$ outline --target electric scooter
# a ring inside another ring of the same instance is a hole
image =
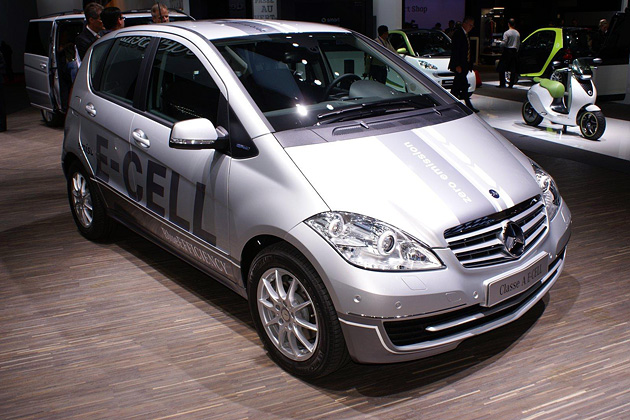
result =
[[[590,140],[598,140],[605,131],[606,123],[605,117],[600,108],[595,105],[597,92],[592,80],[592,73],[591,66],[586,63],[601,64],[601,59],[587,59],[581,58],[575,60],[566,67],[555,69],[550,79],[534,77],[535,84],[530,88],[527,94],[527,99],[522,108],[522,115],[525,123],[531,126],[538,126],[546,117],[550,122],[564,126],[562,130],[565,134],[568,126],[579,126],[582,136]],[[554,62],[554,67],[559,66],[560,62]]]

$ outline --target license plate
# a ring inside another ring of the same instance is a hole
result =
[[[521,293],[527,290],[536,284],[547,274],[548,267],[546,255],[538,260],[522,271],[504,278],[490,282],[487,286],[487,297],[486,306],[492,306]]]

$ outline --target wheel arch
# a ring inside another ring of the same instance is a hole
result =
[[[240,264],[241,268],[241,283],[243,287],[247,288],[247,279],[252,262],[258,253],[265,248],[276,243],[283,242],[287,242],[279,237],[272,235],[259,235],[252,238],[246,243],[241,252]]]
[[[68,172],[71,166],[76,162],[80,165],[84,166],[81,161],[77,155],[71,152],[65,154],[62,159],[62,169],[65,176],[68,177]]]

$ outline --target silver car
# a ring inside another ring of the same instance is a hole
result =
[[[66,123],[62,158],[72,213],[80,232],[92,241],[104,238],[115,221],[134,229],[247,298],[256,327],[271,358],[290,373],[306,377],[321,377],[341,367],[349,358],[362,363],[387,363],[421,358],[454,349],[463,340],[507,324],[521,317],[549,291],[562,272],[572,217],[552,178],[478,117],[403,60],[359,34],[337,27],[299,22],[224,20],[141,26],[117,31],[96,42],[88,53],[75,82]],[[388,70],[386,84],[364,78],[366,55],[386,63]]]

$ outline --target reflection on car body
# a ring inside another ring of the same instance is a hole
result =
[[[309,23],[224,20],[129,28],[102,38],[92,46],[76,79],[66,125],[62,159],[73,217],[82,235],[97,241],[108,234],[114,220],[131,227],[247,298],[258,333],[273,360],[293,374],[309,377],[327,375],[351,358],[358,362],[381,363],[415,359],[450,350],[467,338],[504,325],[520,317],[543,297],[561,274],[572,217],[552,178],[459,102],[404,61],[359,34],[336,27]],[[370,55],[388,65],[386,84],[363,78],[365,57]]]

